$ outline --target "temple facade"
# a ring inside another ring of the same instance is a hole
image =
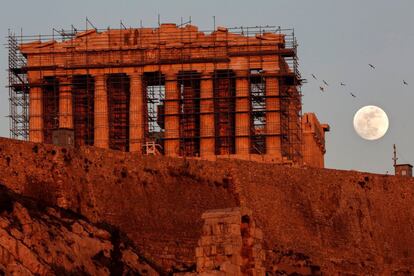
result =
[[[220,27],[210,32],[204,32],[192,25],[161,24],[159,28],[88,30],[57,38],[20,43],[19,49],[27,61],[20,71],[27,76],[30,102],[29,111],[29,139],[34,142],[54,143],[54,137],[67,136],[77,146],[86,145],[131,152],[210,159],[223,158],[236,158],[269,162],[322,166],[325,149],[324,141],[314,135],[304,139],[300,85],[302,81],[297,67],[296,42],[294,34],[274,27],[229,29]],[[321,126],[315,117],[304,125],[306,130],[310,124]],[[311,152],[312,158],[304,159],[307,152]],[[328,129],[322,126],[322,132]]]

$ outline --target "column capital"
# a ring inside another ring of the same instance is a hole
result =
[[[63,80],[67,81],[68,80],[72,80],[73,78],[73,76],[71,75],[59,75],[55,77],[59,80]]]
[[[201,71],[200,74],[200,79],[203,80],[209,80],[213,78],[214,76],[214,72],[212,71]]]
[[[277,70],[265,70],[267,71],[263,71],[263,76],[268,77],[279,77],[280,75],[279,76],[279,71]]]
[[[163,73],[165,77],[165,81],[176,81],[178,76],[178,72],[172,71],[167,71],[165,72],[161,72]]]
[[[61,92],[67,92],[67,90],[71,90],[72,84],[72,80],[73,80],[72,76],[57,76],[57,78]]]
[[[250,76],[250,70],[238,70],[234,71],[234,72],[237,78],[245,78]]]
[[[93,74],[92,77],[96,80],[94,81],[102,80],[100,81],[105,81],[107,79],[107,75],[103,73],[101,74]]]
[[[142,69],[138,69],[138,70],[131,72],[127,74],[130,78],[135,77],[142,77],[143,73],[144,74]]]
[[[136,72],[128,74],[128,78],[129,77],[131,81],[138,81],[142,79],[143,74],[139,72]]]

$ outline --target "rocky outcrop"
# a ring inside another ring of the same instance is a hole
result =
[[[33,200],[19,196],[0,185],[0,275],[132,275],[159,275],[160,271],[148,264],[148,260],[143,259],[127,238],[115,228],[108,225],[100,227],[89,222],[83,217],[68,211],[57,208],[48,207]]]

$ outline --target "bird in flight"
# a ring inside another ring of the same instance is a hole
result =
[[[342,82],[340,82],[341,87],[342,86],[346,86],[346,84]]]
[[[320,86],[320,89],[323,93],[324,91],[324,87]]]
[[[327,82],[324,80],[323,79],[323,83],[328,86],[329,86]]]
[[[317,80],[316,76],[313,74],[311,74],[312,77],[316,80]]]
[[[351,96],[355,98],[357,98],[355,97],[357,96],[352,93],[350,93]]]
[[[406,85],[408,85],[408,83],[404,80],[403,79],[403,84]]]
[[[375,69],[375,66],[371,64],[368,65],[373,69]]]

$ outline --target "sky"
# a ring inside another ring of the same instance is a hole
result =
[[[159,14],[162,23],[180,23],[182,17],[184,21],[189,19],[201,29],[213,29],[213,15],[216,19],[216,25],[229,27],[240,26],[273,25],[294,29],[299,44],[298,53],[302,77],[309,81],[303,87],[303,112],[315,112],[322,123],[327,123],[332,127],[326,138],[326,167],[330,168],[380,173],[393,172],[392,161],[392,145],[396,144],[400,163],[414,163],[414,130],[413,126],[414,110],[414,53],[414,1],[410,0],[311,0],[254,0],[153,0],[149,1],[131,0],[36,0],[2,0],[0,8],[0,34],[4,44],[9,29],[15,32],[22,30],[25,35],[52,33],[52,28],[69,29],[71,25],[84,29],[86,16],[97,28],[119,27],[121,19],[125,26],[139,27],[141,21],[145,27],[157,26]],[[362,140],[353,129],[353,117],[357,110],[366,105],[378,105],[388,114],[390,127],[383,139],[375,141]],[[0,136],[9,137],[7,74],[7,50],[3,46],[0,50]],[[319,90],[323,79],[329,84],[323,93]],[[319,80],[314,80],[310,74],[315,75]],[[374,70],[368,64],[374,64]],[[409,85],[403,85],[404,79]],[[347,84],[341,87],[340,82]]]

